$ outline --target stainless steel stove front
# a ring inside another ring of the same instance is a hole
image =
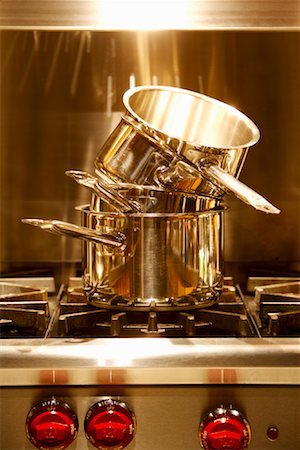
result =
[[[1,394],[0,448],[5,450],[65,448],[82,450],[95,448],[119,450],[123,448],[143,450],[245,449],[260,450],[298,450],[300,439],[298,423],[300,418],[300,339],[292,328],[290,336],[280,337],[262,334],[262,323],[254,323],[255,311],[265,300],[261,298],[255,302],[253,296],[245,296],[231,284],[223,292],[222,303],[211,311],[188,312],[187,317],[195,315],[194,325],[204,331],[200,335],[192,328],[177,326],[180,333],[171,337],[160,329],[128,337],[113,337],[110,331],[115,329],[108,322],[108,333],[104,334],[99,322],[102,310],[96,308],[91,310],[80,292],[68,298],[61,288],[56,296],[52,278],[31,280],[17,279],[1,280],[1,325],[2,329],[0,378]],[[120,432],[119,415],[116,422],[105,417],[116,408],[121,408],[122,423]],[[212,327],[213,337],[209,334],[211,322],[216,321],[211,314],[217,314],[217,328]],[[281,297],[276,304],[277,314],[282,304]],[[229,424],[229,428],[219,429],[220,423]],[[63,333],[58,332],[63,318]],[[174,316],[167,314],[167,323]],[[298,286],[298,282],[293,280],[292,287]],[[53,420],[53,411],[59,421]],[[264,280],[265,287],[271,280]],[[87,330],[86,323],[93,329]],[[220,324],[224,327],[222,336]]]
[[[100,386],[72,386],[67,389],[65,387],[7,388],[2,391],[2,416],[7,418],[2,421],[0,445],[2,450],[28,450],[34,448],[25,435],[24,428],[25,419],[33,404],[52,397],[52,396],[69,403],[78,416],[79,424],[78,436],[69,449],[85,450],[94,448],[86,439],[83,426],[85,416],[89,408],[100,399],[107,396],[123,401],[134,411],[137,421],[136,432],[132,442],[128,445],[128,450],[199,450],[198,430],[200,422],[211,409],[222,404],[232,404],[246,415],[252,430],[250,450],[298,450],[300,441],[299,426],[299,389],[292,386],[209,386],[205,385],[201,386]],[[268,438],[271,429],[278,429],[278,437],[275,441]]]
[[[104,398],[112,398],[127,405],[136,418],[136,430],[133,440],[126,448],[140,450],[192,450],[201,449],[198,436],[199,426],[209,412],[221,407],[238,411],[248,421],[251,431],[250,450],[298,450],[300,439],[299,429],[300,393],[300,338],[176,338],[137,338],[65,339],[4,340],[2,345],[1,390],[2,417],[1,422],[1,449],[6,450],[30,449],[34,447],[26,436],[25,429],[26,418],[31,408],[43,401],[54,399],[69,405],[78,418],[78,436],[68,448],[82,450],[95,448],[87,440],[84,430],[85,417],[90,407]],[[221,446],[215,448],[249,448],[245,447],[227,447]],[[107,447],[98,448],[123,448],[123,446]]]

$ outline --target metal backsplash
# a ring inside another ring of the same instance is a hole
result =
[[[75,262],[80,260],[81,244],[75,240],[53,236],[20,223],[22,217],[43,217],[80,222],[79,213],[74,210],[74,206],[87,202],[89,194],[64,174],[65,170],[75,168],[93,171],[93,161],[99,148],[118,122],[122,109],[122,94],[129,86],[145,84],[173,85],[201,92],[231,104],[241,110],[255,122],[261,131],[261,141],[249,151],[240,179],[266,197],[282,211],[278,217],[257,212],[231,196],[225,197],[228,208],[225,227],[225,261],[276,263],[297,267],[300,260],[300,125],[300,32],[224,31],[157,31],[153,32],[49,31],[1,30],[1,44],[1,231],[0,249],[2,274],[15,264],[29,264],[37,262]]]
[[[161,0],[157,1],[149,0],[128,0],[124,1],[116,0],[45,0],[37,2],[36,0],[0,0],[0,27],[4,28],[62,30],[78,29],[101,30],[141,30],[145,29],[182,30],[208,29],[295,30],[300,28],[299,0]]]

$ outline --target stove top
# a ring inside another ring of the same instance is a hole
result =
[[[82,288],[80,278],[71,278],[67,287],[62,285],[56,293],[53,278],[30,278],[2,279],[0,286],[0,322],[1,338],[58,337],[166,337],[170,338],[183,337],[225,337],[300,336],[300,280],[296,278],[259,278],[248,278],[246,293],[243,293],[239,286],[235,285],[232,278],[225,278],[225,283],[219,303],[207,308],[196,308],[185,299],[180,304],[164,305],[154,303],[141,308],[137,307],[131,308],[125,300],[115,296],[102,299],[98,306],[98,297],[88,297]]]
[[[136,311],[119,298],[107,298],[107,308],[97,306],[97,299],[87,297],[81,287],[79,279],[70,279],[68,285],[56,289],[52,278],[27,279],[2,279],[0,292],[1,334],[0,400],[6,413],[0,422],[1,448],[24,448],[25,426],[32,417],[44,417],[45,409],[57,404],[57,412],[70,411],[75,424],[79,424],[76,441],[70,448],[90,449],[89,435],[85,431],[93,410],[101,415],[106,402],[130,410],[136,419],[137,432],[128,448],[150,449],[198,449],[199,445],[197,430],[207,425],[206,418],[215,411],[222,412],[222,417],[242,417],[253,435],[251,449],[297,449],[299,441],[297,430],[300,373],[299,280],[249,280],[245,293],[227,277],[219,303],[206,309],[194,308],[188,303],[173,304],[170,308],[153,304]],[[53,418],[51,414],[49,434],[39,435],[52,438]],[[33,443],[34,432],[26,434]],[[33,447],[28,440],[26,448]],[[278,410],[278,397],[281,403]]]
[[[35,279],[1,279],[1,362],[0,377],[2,386],[62,385],[135,384],[187,384],[267,384],[288,385],[299,384],[299,354],[300,348],[299,305],[299,279],[249,280],[245,294],[232,280],[227,278],[219,303],[206,309],[189,309],[185,311],[181,306],[167,310],[150,304],[148,310],[132,311],[119,304],[105,309],[90,304],[80,285],[80,278],[70,279],[67,287],[63,285],[57,291],[53,278]],[[274,296],[273,285],[280,285],[281,292]],[[283,289],[288,295],[282,298]]]

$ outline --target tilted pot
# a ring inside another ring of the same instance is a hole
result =
[[[237,180],[249,148],[259,140],[259,130],[251,120],[233,107],[204,95],[183,89],[163,86],[141,86],[127,90],[122,98],[127,112],[100,150],[95,160],[96,172],[118,181],[139,184],[159,185],[167,189],[175,189],[215,197],[223,196],[226,191],[232,192],[245,202],[267,213],[279,213],[277,209],[261,196]]]
[[[120,231],[125,236],[126,248],[123,252],[117,252],[104,245],[87,242],[83,243],[83,277],[85,287],[101,295],[114,294],[132,301],[138,305],[167,302],[180,299],[187,296],[192,296],[195,302],[207,306],[217,300],[222,287],[223,273],[223,229],[222,222],[223,208],[195,213],[167,214],[130,214],[125,216],[117,213],[95,213],[86,207],[81,209],[83,226],[105,233]]]
[[[206,211],[214,208],[220,205],[221,200],[204,196],[186,194],[179,192],[171,192],[155,189],[153,187],[141,186],[132,187],[132,185],[127,185],[123,184],[118,187],[118,192],[129,201],[139,204],[143,213],[181,213]],[[109,203],[96,194],[92,194],[90,206],[90,210],[97,212],[110,212],[116,210],[115,206]]]
[[[23,219],[27,223],[32,224],[52,233],[63,234],[83,239],[82,261],[83,265],[83,284],[86,291],[93,294],[92,299],[96,298],[95,303],[98,304],[99,297],[103,299],[113,296],[121,297],[137,306],[156,304],[173,304],[182,300],[198,307],[206,307],[217,301],[222,288],[223,274],[223,243],[222,208],[194,213],[168,214],[147,214],[139,213],[126,215],[118,213],[96,212],[90,211],[88,207],[81,207],[82,227],[62,222],[37,219]],[[84,237],[84,230],[90,231]],[[104,240],[110,236],[108,244]]]
[[[158,142],[149,135],[138,122],[129,117],[122,117],[118,124],[109,136],[99,151],[94,162],[96,171],[102,178],[106,176],[108,181],[110,179],[116,182],[132,183],[138,185],[156,185],[156,170],[161,167],[169,166],[173,160],[175,155],[165,147],[160,148]]]
[[[171,192],[152,186],[140,186],[131,184],[119,183],[112,183],[108,184],[103,178],[96,177],[87,172],[76,170],[67,170],[66,174],[82,185],[88,188],[92,193],[90,205],[90,210],[97,212],[105,212],[117,211],[121,213],[135,212],[152,213],[170,213],[197,212],[214,208],[220,205],[220,200],[215,198],[193,194],[188,194],[181,192]]]
[[[235,177],[239,174],[249,148],[259,140],[260,134],[256,125],[245,115],[235,108],[223,102],[205,95],[185,89],[167,86],[139,86],[126,91],[123,96],[123,100],[126,110],[125,121],[129,118],[138,123],[142,130],[161,145],[165,146],[173,152],[182,156],[194,165],[200,165],[207,160],[215,160],[216,164],[220,166]]]

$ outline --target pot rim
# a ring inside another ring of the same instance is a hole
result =
[[[131,195],[133,197],[137,197],[136,199],[137,201],[139,196],[147,196],[147,198],[156,198],[155,194],[164,196],[169,197],[181,197],[189,199],[199,200],[216,201],[221,201],[223,197],[212,197],[208,195],[201,195],[194,192],[188,192],[176,190],[171,191],[167,191],[163,189],[157,189],[153,186],[144,185],[136,185],[128,183],[129,184],[123,183],[125,184],[119,183],[121,184],[112,185],[114,190],[119,192],[127,198]],[[92,195],[100,198],[100,196],[93,192]],[[150,195],[152,191],[154,195]]]
[[[177,213],[132,213],[126,212],[122,213],[118,212],[99,212],[90,210],[90,204],[86,204],[82,205],[75,206],[75,210],[79,211],[88,215],[103,218],[103,217],[114,218],[122,218],[126,217],[141,218],[153,218],[157,217],[161,218],[166,217],[166,218],[175,219],[196,218],[202,216],[215,215],[219,215],[223,214],[226,209],[227,211],[227,206],[218,206],[211,209],[201,211],[197,212]]]
[[[186,89],[171,86],[157,85],[146,85],[144,86],[138,86],[127,90],[123,95],[123,103],[130,115],[140,124],[145,127],[164,135],[164,136],[167,141],[172,140],[178,140],[183,143],[187,144],[192,147],[198,148],[203,147],[210,149],[222,150],[247,149],[257,143],[260,137],[260,131],[253,121],[238,109],[222,101],[197,92]],[[237,145],[227,146],[211,145],[205,142],[200,143],[193,141],[183,139],[181,135],[177,135],[170,136],[162,129],[155,126],[141,117],[134,111],[130,105],[130,98],[137,93],[144,91],[166,91],[195,97],[206,102],[214,104],[229,112],[243,121],[247,127],[252,131],[252,138],[248,141]]]

